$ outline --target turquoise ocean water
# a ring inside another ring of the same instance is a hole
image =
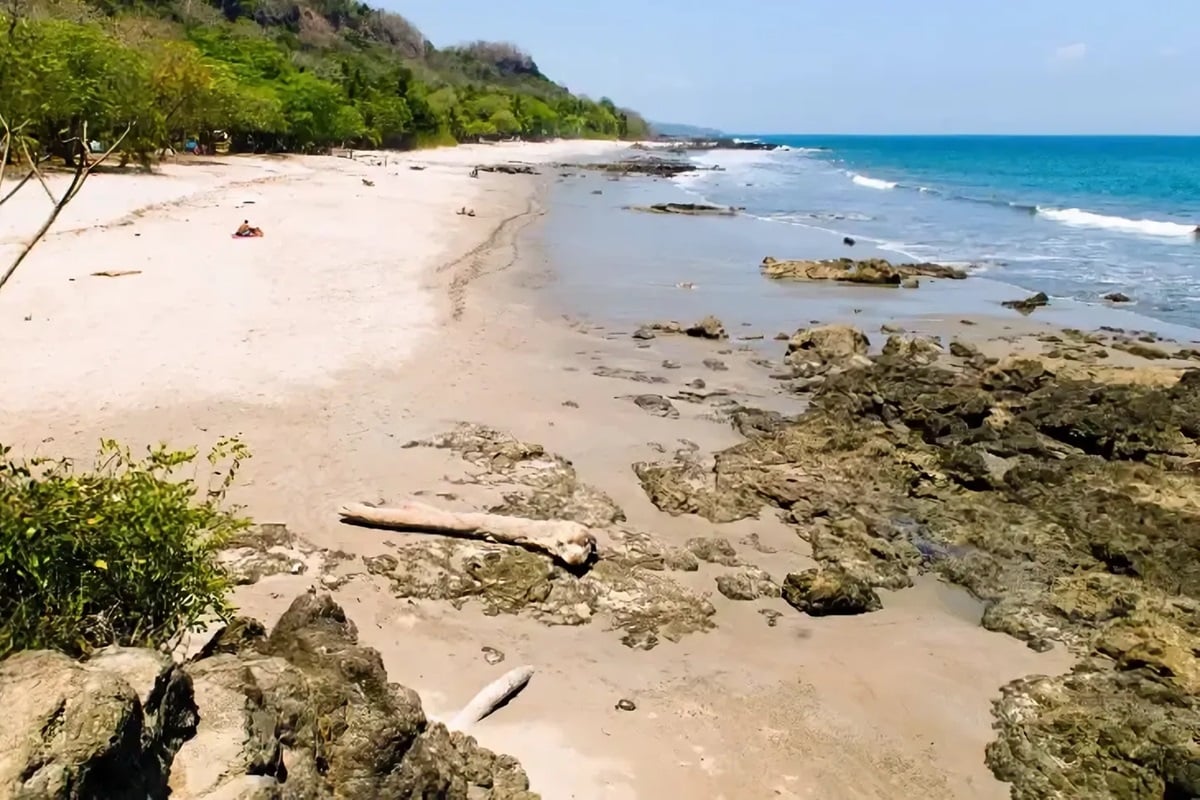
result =
[[[989,278],[1058,297],[1097,303],[1104,294],[1119,291],[1134,297],[1138,314],[1190,326],[1200,326],[1200,243],[1193,231],[1200,222],[1200,137],[970,137],[766,136],[758,138],[787,146],[777,151],[723,151],[700,154],[695,160],[722,169],[685,175],[675,180],[687,193],[712,203],[743,206],[749,215],[781,225],[819,229],[883,248],[895,258],[971,264]]]

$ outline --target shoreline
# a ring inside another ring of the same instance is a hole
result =
[[[730,797],[1006,797],[1008,789],[985,766],[982,748],[994,738],[991,704],[1002,686],[1026,674],[1061,674],[1073,661],[1065,647],[1037,654],[1016,639],[980,628],[980,608],[963,591],[928,577],[912,588],[884,593],[883,610],[857,617],[817,618],[800,614],[778,598],[736,602],[713,588],[731,567],[702,557],[695,571],[653,571],[632,581],[642,605],[667,595],[682,608],[711,607],[715,628],[687,631],[647,649],[626,647],[616,617],[554,626],[527,613],[487,613],[486,597],[461,606],[409,592],[398,573],[372,567],[380,556],[417,560],[429,537],[339,525],[335,511],[342,502],[420,497],[455,510],[488,508],[528,489],[521,472],[457,446],[409,446],[471,422],[520,439],[555,482],[543,492],[556,501],[619,508],[625,520],[607,532],[606,548],[627,547],[630,532],[677,550],[713,536],[727,540],[737,563],[766,569],[774,579],[815,566],[811,545],[772,512],[730,523],[662,512],[651,503],[630,466],[682,452],[713,453],[743,442],[724,400],[798,415],[810,402],[768,377],[784,344],[767,338],[753,351],[727,317],[733,339],[717,342],[665,336],[638,342],[621,320],[584,320],[553,305],[564,267],[545,240],[554,211],[551,178],[495,175],[472,182],[460,162],[419,161],[429,179],[417,197],[356,188],[360,174],[335,170],[324,184],[288,191],[286,201],[320,212],[298,211],[288,247],[238,265],[276,275],[286,264],[266,259],[286,253],[296,260],[338,257],[341,269],[297,274],[322,293],[284,292],[278,318],[319,337],[335,337],[344,349],[323,352],[306,337],[283,335],[276,350],[251,348],[257,370],[240,384],[207,386],[194,363],[183,394],[143,386],[156,372],[111,377],[109,400],[97,393],[32,411],[29,397],[4,411],[32,450],[78,449],[101,433],[134,444],[161,439],[190,444],[240,430],[254,455],[233,495],[260,523],[281,522],[307,543],[302,574],[275,573],[237,589],[240,610],[269,624],[308,587],[331,591],[357,625],[362,643],[379,649],[391,679],[418,691],[431,718],[444,718],[499,672],[521,662],[538,670],[522,697],[472,732],[484,746],[517,756],[544,798]],[[167,313],[151,321],[149,332],[171,318],[192,336],[240,321],[228,306],[206,320]],[[217,216],[200,208],[154,237],[160,253],[180,249],[179,230]],[[670,396],[677,416],[656,416],[633,401],[645,392]],[[310,361],[266,393],[258,390],[288,357]],[[46,359],[25,366],[51,363],[63,374],[57,392],[80,380],[79,361]],[[395,273],[404,236],[419,245],[408,272]],[[99,230],[61,238],[90,255]],[[347,221],[379,220],[366,237],[342,235]],[[966,328],[973,342],[1007,335],[986,323]],[[94,285],[106,293],[153,274],[149,271]],[[497,667],[480,655],[482,647],[498,648],[507,658]],[[131,306],[110,300],[89,320],[111,320],[111,308]],[[6,337],[15,324],[0,297],[0,322]],[[995,342],[1008,352],[1037,340],[1032,332],[1020,342]],[[237,287],[250,293],[281,289],[268,282]],[[149,228],[171,223],[161,210],[147,216]],[[334,362],[340,366],[318,381],[305,377]],[[466,220],[452,212],[465,202],[479,213]],[[368,269],[368,276],[346,284],[349,267]],[[308,316],[327,302],[335,286],[334,311]],[[338,243],[315,251],[308,234]],[[471,225],[446,244],[445,227]],[[621,698],[637,702],[633,713],[613,708]]]

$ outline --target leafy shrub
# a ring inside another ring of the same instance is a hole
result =
[[[8,460],[9,448],[0,447],[0,658],[17,649],[55,648],[76,656],[109,644],[158,646],[214,617],[226,617],[230,610],[226,598],[230,583],[216,556],[226,540],[250,525],[225,504],[225,495],[248,452],[238,440],[222,439],[206,458],[211,471],[204,487],[192,478],[179,479],[178,472],[191,464],[197,472],[197,451],[172,451],[159,445],[138,460],[112,440],[103,442],[93,470],[79,470],[68,460]]]

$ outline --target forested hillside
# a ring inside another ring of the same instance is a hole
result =
[[[110,142],[131,126],[121,149],[141,155],[194,138],[203,143],[218,137],[240,151],[319,151],[333,146],[415,147],[508,136],[634,138],[647,135],[646,122],[634,112],[618,108],[607,98],[592,100],[574,95],[542,74],[532,57],[512,45],[482,42],[438,50],[404,17],[347,0],[7,0],[0,5],[0,113],[15,132],[13,144],[70,158],[83,140]]]

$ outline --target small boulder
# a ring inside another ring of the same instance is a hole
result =
[[[1105,294],[1104,299],[1113,303],[1126,303],[1133,302],[1131,298],[1123,293],[1119,292]]]
[[[769,574],[759,568],[749,566],[729,574],[719,576],[716,580],[717,589],[724,596],[732,600],[751,601],[763,597],[778,597],[782,594],[780,587],[771,579]]]
[[[727,338],[727,333],[721,321],[712,315],[708,315],[685,330],[688,336],[713,340],[718,340]]]
[[[653,339],[657,336],[652,329],[645,326],[641,326],[632,334],[632,338],[640,340],[648,340]]]
[[[634,403],[640,408],[656,416],[672,418],[677,418],[679,414],[669,399],[656,394],[644,394],[633,397]]]
[[[1005,307],[1014,309],[1023,314],[1030,314],[1037,308],[1049,305],[1049,297],[1043,292],[1039,292],[1024,299],[1004,301],[1000,304]]]
[[[821,364],[846,360],[858,355],[865,355],[869,348],[869,340],[862,332],[852,326],[836,325],[819,326],[799,330],[789,340],[784,361],[793,366],[816,362]]]
[[[900,284],[901,288],[910,289],[914,289],[919,288],[920,282],[918,278],[914,277],[905,277]]]
[[[942,349],[936,341],[927,337],[904,335],[892,335],[887,340],[882,351],[883,356],[906,361],[914,364],[925,365],[932,363],[942,354]]]
[[[812,616],[841,615],[855,615],[879,610],[882,606],[879,596],[867,582],[838,569],[810,569],[803,572],[788,574],[782,587],[783,598],[796,609]]]

